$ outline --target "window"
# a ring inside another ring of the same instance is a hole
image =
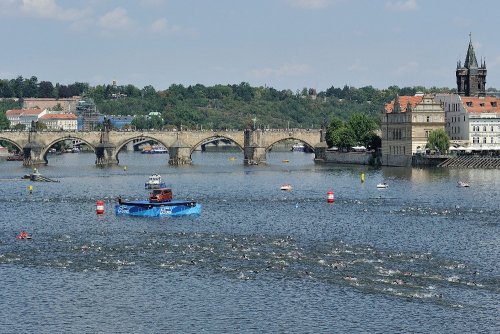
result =
[[[473,143],[475,144],[479,143],[479,137],[473,137]]]
[[[468,107],[472,107],[472,105],[473,105],[471,101],[467,101],[466,104]]]
[[[483,143],[486,143],[487,141],[486,137],[483,138]]]
[[[428,115],[426,118],[426,122],[430,122],[430,118]]]
[[[497,103],[498,102],[494,101],[492,102],[491,103],[492,108],[493,107],[497,107]]]

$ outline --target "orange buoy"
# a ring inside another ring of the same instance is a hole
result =
[[[334,192],[332,191],[328,191],[327,194],[327,202],[329,203],[333,203],[335,201],[334,196]]]
[[[103,214],[104,212],[104,204],[102,200],[98,200],[97,202],[96,209],[96,213],[99,214]]]

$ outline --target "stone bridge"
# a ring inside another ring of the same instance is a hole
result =
[[[158,142],[167,148],[169,153],[169,165],[175,165],[192,164],[191,154],[198,147],[211,141],[224,139],[235,143],[244,153],[243,164],[260,164],[266,162],[266,154],[273,145],[284,140],[293,140],[302,142],[313,150],[316,162],[324,161],[327,146],[324,140],[324,130],[310,129],[247,130],[241,131],[113,131],[93,132],[77,131],[0,131],[0,140],[6,141],[17,147],[24,155],[23,165],[29,166],[48,163],[47,154],[50,148],[56,143],[67,140],[79,140],[86,144],[95,152],[97,165],[119,164],[118,157],[120,150],[133,141],[148,139]]]

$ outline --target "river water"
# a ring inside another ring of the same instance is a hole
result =
[[[360,333],[500,333],[500,207],[500,170],[392,169],[374,169],[358,166],[315,165],[311,154],[296,152],[270,152],[267,166],[242,166],[242,152],[194,152],[192,166],[168,167],[168,155],[144,155],[134,152],[121,152],[119,166],[101,168],[95,167],[93,154],[84,153],[49,156],[49,164],[40,168],[42,175],[61,180],[57,183],[32,183],[18,178],[30,171],[18,162],[0,161],[0,333],[62,333]],[[203,213],[198,217],[146,218],[114,216],[114,198],[143,199],[148,195],[142,186],[151,173],[160,173],[179,199],[194,199],[203,205]],[[22,230],[33,234],[33,240],[17,240],[15,236]],[[104,200],[105,213],[99,217],[95,212],[97,200]],[[327,193],[330,189],[335,195],[335,204],[327,204]],[[292,192],[279,191],[283,183],[293,184]],[[457,181],[469,182],[470,188],[457,188]],[[385,181],[390,185],[387,189],[377,189],[376,184]],[[359,182],[362,171],[366,182]]]

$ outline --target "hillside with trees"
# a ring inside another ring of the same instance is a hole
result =
[[[442,92],[448,93],[454,91],[447,88],[403,87],[391,86],[386,89],[377,89],[370,86],[359,88],[347,86],[341,87],[331,87],[321,92],[306,88],[294,92],[290,90],[277,90],[271,87],[253,87],[244,82],[239,84],[206,86],[200,84],[185,86],[176,83],[164,90],[156,90],[150,85],[141,89],[132,85],[103,85],[91,86],[86,83],[76,82],[68,85],[54,84],[48,81],[40,81],[34,76],[28,79],[20,76],[15,79],[0,79],[0,112],[14,108],[19,108],[23,98],[34,97],[63,98],[79,95],[94,100],[100,113],[107,115],[128,115],[145,116],[135,123],[144,127],[188,129],[244,129],[255,125],[260,128],[318,128],[323,125],[327,126],[334,117],[348,123],[352,115],[365,115],[378,127],[380,116],[385,104],[399,95],[413,95],[417,92],[433,93]],[[145,122],[152,111],[162,116],[152,122]],[[0,113],[0,126],[5,128],[4,114]],[[21,99],[17,101],[8,100],[14,98]]]

